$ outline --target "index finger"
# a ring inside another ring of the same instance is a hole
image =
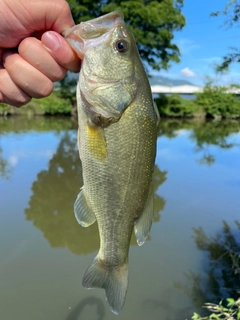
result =
[[[65,39],[60,35],[56,32],[52,31],[46,31],[42,36],[41,41],[45,48],[57,62],[60,65],[66,69],[73,72],[79,72],[81,63],[81,61],[76,54],[71,48]]]

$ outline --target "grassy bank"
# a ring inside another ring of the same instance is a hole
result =
[[[186,100],[176,94],[169,96],[162,94],[159,95],[155,100],[161,117],[182,118],[199,118],[197,117],[206,118],[240,118],[240,99],[230,93],[226,93],[227,89],[223,87],[213,86],[207,84],[202,93],[197,93],[195,100]],[[28,114],[31,115],[70,115],[76,113],[76,107],[73,107],[71,97],[66,98],[64,99],[60,91],[55,91],[48,97],[44,99],[34,99],[25,106],[21,108],[17,108],[5,105],[0,103],[0,115]]]
[[[0,103],[0,115],[4,116],[9,115],[20,115],[24,114],[31,115],[71,115],[71,114],[74,109],[69,99],[65,99],[61,98],[58,92],[59,91],[54,91],[50,96],[43,99],[33,99],[26,105],[20,108],[13,107],[2,103]]]

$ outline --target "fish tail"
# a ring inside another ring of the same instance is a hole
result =
[[[128,262],[120,266],[113,267],[109,267],[99,260],[97,255],[92,264],[86,271],[82,281],[82,285],[86,288],[90,289],[93,288],[101,288],[105,289],[106,297],[110,308],[113,313],[117,315],[119,314],[124,304],[128,285]]]

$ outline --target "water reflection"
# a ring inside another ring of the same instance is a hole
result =
[[[8,162],[5,158],[4,160],[2,148],[0,146],[0,177],[5,178],[3,179],[8,179],[11,172],[11,167],[10,167]]]
[[[57,132],[58,131],[67,130],[77,126],[76,121],[72,121],[70,118],[62,117],[37,117],[37,116],[29,118],[25,116],[15,116],[6,118],[0,117],[0,135],[8,133],[18,133],[31,131],[33,130],[38,132],[49,131],[53,131]]]
[[[81,165],[77,148],[77,136],[76,132],[66,131],[61,139],[56,151],[48,165],[48,169],[38,173],[37,180],[32,183],[32,195],[29,201],[28,206],[24,211],[28,221],[33,221],[34,226],[40,229],[52,247],[66,247],[72,252],[76,254],[87,254],[97,250],[99,246],[99,236],[96,223],[87,228],[80,227],[75,218],[73,212],[73,204],[76,198],[78,192],[83,183],[82,180],[82,172]],[[165,200],[155,193],[154,200],[154,217],[153,221],[156,222],[160,220],[160,211],[165,207]],[[162,171],[156,166],[154,174],[154,192],[158,189],[160,185],[166,181],[166,171]],[[130,244],[137,245],[133,236]]]
[[[176,287],[182,290],[187,296],[191,298],[194,305],[197,310],[200,310],[204,303],[209,302],[218,304],[221,299],[225,299],[229,297],[233,298],[237,300],[239,298],[240,288],[240,239],[239,235],[240,227],[240,222],[235,221],[232,228],[226,221],[223,221],[222,230],[218,232],[215,236],[208,236],[201,227],[197,228],[193,228],[194,233],[193,237],[197,247],[199,250],[203,251],[202,270],[202,274],[197,274],[190,270],[186,275],[188,285],[184,285],[180,283],[176,283]]]
[[[86,306],[90,305],[92,307],[96,306],[96,314],[98,315],[93,318],[96,320],[103,320],[105,316],[105,307],[101,300],[93,296],[94,297],[88,297],[84,299],[75,307],[67,318],[66,320],[76,320],[80,319],[80,316],[86,307]]]
[[[212,121],[210,122],[205,122],[199,126],[195,126],[192,131],[190,135],[190,139],[194,140],[196,144],[196,151],[202,154],[201,158],[197,161],[201,164],[205,164],[209,166],[215,163],[215,156],[211,152],[209,146],[217,146],[223,149],[229,149],[235,146],[239,146],[240,145],[229,140],[229,138],[232,134],[240,132],[240,122],[236,121]]]
[[[159,136],[165,136],[169,138],[175,138],[178,134],[178,130],[190,130],[190,138],[195,144],[195,152],[200,154],[200,158],[198,160],[199,164],[204,164],[209,166],[215,163],[215,156],[209,148],[213,146],[217,146],[223,149],[228,149],[232,148],[236,146],[240,146],[238,142],[234,142],[230,139],[232,134],[240,132],[240,122],[235,120],[229,121],[206,121],[195,119],[197,120],[185,120],[181,121],[177,120],[166,120],[160,122]]]
[[[159,221],[162,215],[161,223],[153,225],[151,234],[153,241],[139,250],[132,248],[130,272],[131,278],[128,297],[124,311],[119,317],[124,320],[135,319],[190,319],[194,311],[198,311],[205,301],[216,302],[224,296],[230,295],[235,297],[239,282],[239,271],[238,267],[240,246],[239,231],[239,222],[222,226],[222,219],[238,219],[239,203],[239,163],[240,149],[236,146],[240,143],[239,122],[210,122],[166,120],[161,122],[157,165],[167,171],[162,171],[157,167],[154,175],[155,185],[155,212],[154,221]],[[35,320],[50,319],[55,320],[100,319],[111,320],[112,315],[103,301],[97,298],[105,296],[103,292],[95,290],[91,293],[80,286],[81,276],[90,262],[91,257],[80,256],[99,249],[97,223],[88,228],[82,228],[75,220],[73,212],[73,204],[82,182],[82,172],[77,148],[76,131],[70,119],[13,117],[6,120],[0,119],[0,159],[2,176],[11,178],[7,180],[0,179],[0,279],[2,290],[0,301],[0,320],[25,319],[28,313],[34,314]],[[196,153],[200,158],[211,155],[216,163],[208,168],[201,166],[196,161]],[[76,254],[69,254],[69,250],[53,250],[49,247],[66,248]],[[72,306],[73,300],[76,305],[72,310],[67,309]],[[18,158],[16,162],[10,161],[14,157]],[[232,269],[232,258],[236,262]],[[134,236],[131,244],[136,244]],[[158,196],[159,191],[165,198]],[[50,245],[46,245],[46,238]],[[192,237],[194,229],[194,242]],[[180,281],[174,285],[174,281]]]

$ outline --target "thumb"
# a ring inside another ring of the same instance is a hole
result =
[[[77,72],[79,71],[81,62],[74,51],[71,48],[65,39],[58,33],[54,31],[47,31],[42,35],[41,40],[42,43],[45,48],[57,62],[60,65],[66,69],[71,71],[73,72]]]

